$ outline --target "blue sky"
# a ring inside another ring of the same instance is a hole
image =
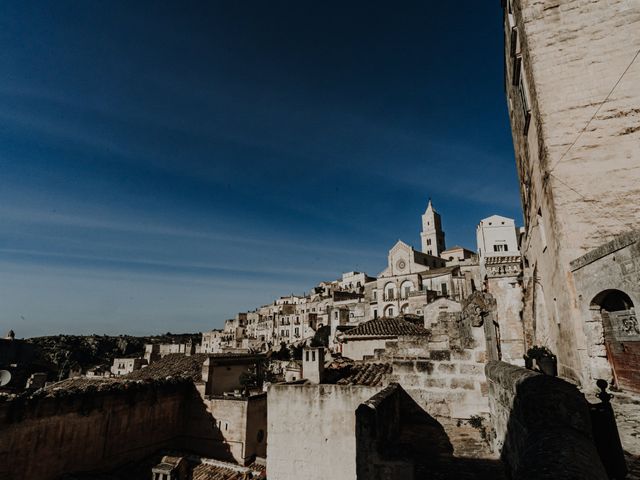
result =
[[[475,226],[481,218],[496,213],[520,219],[517,180],[503,90],[501,10],[498,2],[256,1],[238,2],[99,1],[5,2],[0,8],[0,298],[0,329],[13,328],[19,337],[65,333],[100,334],[200,331],[220,327],[224,319],[283,295],[307,291],[319,281],[337,278],[342,271],[359,270],[375,275],[385,267],[387,251],[399,237],[419,248],[420,217],[430,196],[442,215],[448,245],[459,244],[474,249]]]

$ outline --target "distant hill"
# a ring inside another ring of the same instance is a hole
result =
[[[132,357],[141,356],[144,351],[144,345],[148,343],[185,343],[190,340],[196,343],[201,343],[201,334],[175,334],[167,333],[162,335],[138,337],[125,335],[118,336],[94,335],[85,336],[73,335],[61,335],[29,338],[24,341],[35,346],[38,359],[37,364],[45,365],[50,380],[57,380],[66,378],[72,368],[82,367],[83,372],[92,367],[99,365],[110,365],[115,357]]]

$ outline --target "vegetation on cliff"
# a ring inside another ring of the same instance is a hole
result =
[[[144,354],[144,345],[148,343],[185,343],[191,341],[199,344],[201,340],[201,334],[175,334],[167,333],[163,335],[139,337],[124,335],[119,336],[95,335],[86,336],[70,335],[61,335],[30,338],[25,341],[35,346],[40,362],[48,366],[47,371],[50,380],[60,380],[66,378],[72,369],[85,371],[90,368],[101,365],[111,365],[114,358],[125,357],[138,357]]]

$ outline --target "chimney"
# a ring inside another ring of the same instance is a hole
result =
[[[303,349],[303,367],[302,372],[303,378],[306,378],[310,383],[317,384],[321,384],[324,374],[324,356],[325,352],[323,347],[315,348],[308,347]]]

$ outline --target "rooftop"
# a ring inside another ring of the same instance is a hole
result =
[[[354,385],[377,386],[382,385],[385,375],[392,373],[392,365],[387,363],[356,363],[358,364],[353,364],[345,376],[336,382],[336,384],[343,385]]]
[[[136,380],[159,379],[169,377],[187,377],[197,382],[202,380],[202,365],[209,356],[206,354],[196,354],[188,356],[183,354],[169,354],[154,362],[146,367],[128,374],[122,378]]]
[[[391,363],[368,363],[357,361],[342,357],[337,357],[325,366],[323,384],[350,385],[373,386],[379,386],[384,384],[385,376],[392,373],[393,369]]]
[[[265,466],[255,463],[246,468],[235,464],[189,455],[185,457],[159,457],[155,455],[137,462],[124,465],[109,473],[90,473],[72,474],[64,476],[64,480],[139,480],[151,478],[152,469],[170,472],[183,459],[187,461],[187,474],[186,479],[191,480],[243,480],[265,478]]]
[[[345,339],[356,337],[384,337],[388,336],[392,337],[406,335],[429,335],[429,331],[423,327],[399,318],[388,318],[384,317],[365,322],[343,334]]]

